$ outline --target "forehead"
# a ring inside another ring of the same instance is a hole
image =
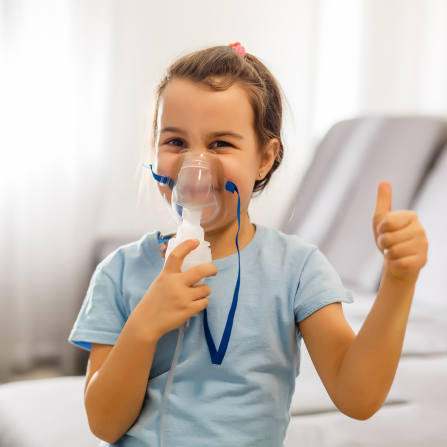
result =
[[[166,126],[184,127],[186,130],[199,128],[208,131],[212,131],[223,128],[241,132],[246,132],[253,129],[253,112],[246,93],[240,86],[234,85],[223,91],[216,91],[205,85],[197,84],[185,79],[174,79],[168,83],[161,97],[159,113],[160,124],[159,128]]]

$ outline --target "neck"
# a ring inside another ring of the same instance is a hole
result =
[[[212,260],[220,259],[231,255],[237,253],[237,248],[235,242],[238,229],[238,222],[237,218],[226,226],[217,230],[208,232],[205,233],[205,240],[209,242],[212,255]],[[238,242],[239,246],[239,250],[242,250],[252,239],[255,233],[255,229],[248,217],[245,209],[241,214],[241,226],[240,226]]]

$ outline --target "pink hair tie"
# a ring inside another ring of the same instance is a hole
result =
[[[233,48],[243,57],[245,56],[246,52],[245,53],[245,48],[238,42],[237,42],[233,44],[229,44],[228,46]]]

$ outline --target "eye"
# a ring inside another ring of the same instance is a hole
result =
[[[185,143],[181,140],[176,138],[171,140],[170,140],[165,144],[176,146],[181,146]],[[173,142],[178,142],[181,144],[170,144]]]
[[[219,141],[214,142],[212,146],[211,147],[211,148],[215,148],[229,146],[234,146],[229,143],[228,142],[219,140]],[[217,145],[217,146],[214,145],[218,144]],[[222,143],[223,145],[220,144]]]

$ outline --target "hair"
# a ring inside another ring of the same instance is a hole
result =
[[[278,82],[267,68],[259,59],[247,53],[243,57],[233,48],[229,46],[216,46],[187,54],[170,65],[156,88],[155,95],[155,110],[151,132],[151,145],[154,150],[157,139],[157,128],[158,114],[161,97],[165,88],[170,81],[177,78],[190,80],[194,83],[204,85],[216,91],[223,91],[234,85],[240,86],[247,94],[254,113],[254,130],[257,138],[258,150],[261,156],[264,146],[273,138],[278,138],[280,147],[270,171],[260,180],[255,181],[253,193],[262,192],[281,163],[284,155],[284,151],[281,134],[283,115],[283,102],[285,98]]]

